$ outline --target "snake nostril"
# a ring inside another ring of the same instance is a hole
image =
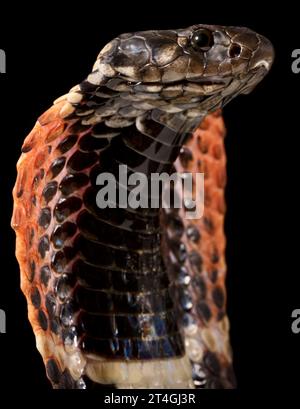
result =
[[[235,58],[239,56],[241,52],[241,50],[242,50],[240,45],[235,43],[234,43],[230,46],[229,53],[230,58]]]

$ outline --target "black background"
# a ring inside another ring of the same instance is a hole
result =
[[[51,395],[50,387],[45,377],[42,361],[34,346],[34,338],[26,316],[25,300],[19,289],[19,270],[14,255],[14,234],[10,227],[12,204],[11,192],[15,179],[15,165],[20,153],[22,141],[32,128],[38,116],[49,107],[54,99],[65,93],[87,75],[99,51],[107,42],[120,33],[146,29],[178,28],[201,23],[247,26],[269,38],[274,44],[277,57],[271,72],[251,95],[238,97],[227,106],[224,113],[228,130],[226,143],[228,156],[227,213],[226,221],[228,274],[228,306],[231,323],[235,366],[239,388],[235,395],[236,402],[247,402],[249,398],[257,400],[277,398],[280,393],[289,402],[300,378],[297,372],[300,365],[299,336],[291,334],[291,310],[300,307],[299,293],[299,245],[298,178],[299,150],[298,138],[300,77],[291,72],[292,50],[300,47],[300,37],[296,11],[286,3],[283,9],[273,7],[263,11],[260,4],[241,3],[237,6],[198,3],[182,0],[183,4],[146,2],[119,4],[111,2],[106,4],[86,2],[65,4],[66,8],[48,3],[31,10],[16,5],[14,10],[7,10],[1,14],[0,47],[7,53],[7,74],[0,76],[0,204],[0,307],[7,313],[7,335],[0,334],[0,392],[10,388],[14,390],[26,389],[29,396],[34,390]],[[227,399],[225,390],[222,401]]]

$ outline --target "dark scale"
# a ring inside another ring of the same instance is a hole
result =
[[[74,296],[77,303],[83,309],[92,313],[107,313],[136,314],[163,313],[168,308],[172,307],[171,299],[166,289],[161,291],[143,292],[143,297],[141,300],[141,295],[137,293],[118,293],[99,290],[97,291],[79,286],[75,289],[75,294]]]
[[[199,299],[205,299],[207,292],[206,284],[204,279],[201,276],[197,275],[192,278],[192,286],[194,290],[198,293]]]
[[[46,294],[45,303],[46,308],[48,315],[50,319],[54,318],[57,308],[56,298],[54,294],[50,292]]]
[[[197,243],[199,242],[201,235],[200,237],[200,233],[196,226],[191,224],[187,226],[186,232],[188,239],[189,239],[194,242]]]
[[[91,336],[97,338],[106,338],[110,339],[118,335],[119,337],[124,338],[151,337],[166,337],[170,333],[176,332],[176,320],[174,314],[170,311],[166,313],[155,314],[146,316],[147,315],[141,316],[132,314],[122,315],[91,314],[84,311],[80,313],[78,320],[82,329]],[[67,337],[70,337],[69,332],[66,332]]]
[[[16,197],[17,195],[17,198],[21,198],[24,192],[23,188],[21,188],[17,193]]]
[[[70,238],[76,233],[77,229],[77,225],[71,222],[67,221],[62,224],[57,226],[56,226],[51,236],[51,241],[53,244],[55,248],[59,249],[63,247],[66,240]]]
[[[140,250],[142,249],[146,251],[154,250],[157,246],[158,235],[152,235],[134,232],[118,228],[98,219],[93,215],[85,210],[79,213],[76,223],[81,233],[86,237],[103,244],[107,244],[109,246],[113,246],[130,250]],[[102,231],[102,238],[99,237],[99,231]]]
[[[42,284],[46,287],[47,287],[51,276],[51,272],[49,267],[50,266],[46,265],[42,267],[41,268],[40,273],[40,277]]]
[[[62,170],[64,167],[66,160],[67,159],[63,156],[54,160],[49,169],[50,173],[50,178],[54,178],[59,175],[59,174]]]
[[[41,298],[40,293],[37,287],[34,287],[31,292],[31,301],[35,308],[39,308],[41,304]]]
[[[58,317],[54,317],[49,321],[50,329],[54,334],[59,335],[61,331],[61,323]]]
[[[32,150],[32,149],[34,145],[33,143],[26,143],[28,144],[24,144],[21,149],[22,154],[23,153],[26,153]]]
[[[76,121],[74,124],[70,126],[69,131],[72,135],[74,133],[76,135],[80,133],[82,133],[88,131],[90,128],[90,126],[82,124],[81,120]]]
[[[85,134],[80,140],[79,144],[80,150],[85,151],[83,152],[88,152],[100,150],[107,148],[110,144],[109,140],[105,138],[99,138],[95,137],[90,134]]]
[[[46,364],[46,370],[48,378],[55,384],[57,384],[60,382],[61,376],[61,370],[60,370],[58,365],[54,359],[49,359]]]
[[[61,141],[57,147],[58,150],[63,154],[67,152],[74,146],[77,141],[78,137],[77,135],[68,135]]]
[[[46,331],[48,327],[48,323],[47,318],[44,312],[40,309],[38,312],[38,321],[40,325],[41,328],[45,331]]]
[[[47,205],[51,200],[52,200],[55,195],[57,191],[58,185],[56,181],[54,181],[48,183],[43,190],[42,194]]]
[[[135,125],[132,125],[133,129],[126,128],[122,134],[120,141],[122,140],[124,145],[119,144],[119,148],[123,150],[125,146],[139,152],[146,158],[151,159],[155,161],[167,163],[173,163],[177,156],[179,151],[180,147],[177,147],[170,151],[170,147],[157,141],[154,144],[154,140],[146,135],[142,138],[140,137],[140,133],[136,131]]]
[[[62,222],[66,219],[73,213],[77,211],[81,208],[82,202],[80,198],[75,196],[74,196],[64,199],[60,199],[58,203],[56,205],[54,209],[54,215],[57,221],[57,222],[61,223]]]
[[[39,225],[45,229],[47,229],[51,221],[51,209],[48,207],[46,207],[41,210],[38,221]]]
[[[64,177],[60,183],[59,188],[61,192],[64,196],[67,196],[71,194],[82,187],[88,184],[89,182],[89,176],[83,173],[70,173]]]
[[[29,272],[28,277],[29,281],[33,281],[34,277],[35,277],[36,269],[36,264],[34,260],[33,260],[29,262],[28,269],[28,274]]]
[[[71,292],[76,282],[75,278],[73,275],[67,274],[63,274],[57,281],[55,287],[55,292],[57,296],[61,301],[65,301],[67,299]]]
[[[211,319],[212,315],[211,311],[207,303],[203,301],[199,301],[196,307],[198,313],[202,319],[206,322],[207,322]]]
[[[130,272],[115,270],[112,268],[106,268],[95,266],[81,260],[76,260],[72,267],[72,273],[83,287],[102,290],[114,290],[120,292],[143,292],[152,287],[161,290],[169,286],[169,282],[168,278],[164,272],[160,272],[154,276],[151,273],[147,274],[141,272],[138,274]]]
[[[58,274],[62,274],[65,270],[65,268],[70,261],[77,255],[78,250],[79,250],[77,246],[65,246],[63,249],[52,254],[51,259],[51,268]]]
[[[44,258],[46,254],[47,251],[49,251],[50,247],[49,237],[46,235],[45,235],[41,237],[38,244],[38,251],[42,259],[43,258]]]
[[[218,308],[222,308],[224,306],[225,298],[224,292],[222,288],[218,286],[212,290],[212,298],[215,304]]]
[[[103,243],[96,242],[87,237],[82,235],[78,235],[75,240],[76,247],[80,250],[81,255],[83,259],[87,260],[92,264],[102,267],[107,267],[114,266],[120,269],[125,268],[129,271],[139,273],[142,267],[145,273],[150,272],[156,273],[159,272],[161,261],[159,248],[155,248],[152,252],[145,252],[143,255],[142,260],[138,251],[131,251],[131,249],[121,249],[107,246]]]
[[[80,382],[76,382],[72,377],[69,371],[66,368],[59,378],[58,389],[84,389],[77,386],[81,385],[80,384]]]
[[[188,258],[193,270],[195,270],[195,272],[201,273],[203,261],[200,255],[196,250],[193,250],[189,253]]]
[[[107,126],[102,122],[100,122],[93,127],[92,131],[92,135],[97,138],[105,138],[120,134],[120,133],[124,131],[122,129],[114,128],[115,129],[110,128]]]
[[[61,274],[63,273],[67,262],[65,255],[63,251],[59,251],[55,253],[54,253],[51,260],[51,267],[56,273]]]
[[[80,151],[76,151],[70,158],[68,161],[67,165],[70,170],[79,171],[81,171],[91,166],[95,163],[96,163],[98,159],[98,155],[94,152],[86,153]]]

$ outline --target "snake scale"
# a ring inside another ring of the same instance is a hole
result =
[[[229,338],[229,324],[226,310],[224,237],[223,224],[225,211],[224,192],[226,181],[225,130],[221,108],[237,95],[249,93],[270,69],[273,59],[273,47],[267,39],[246,28],[203,25],[196,25],[185,29],[157,31],[144,31],[120,35],[102,49],[91,72],[85,80],[59,99],[38,120],[22,146],[22,154],[17,164],[18,175],[14,190],[14,209],[12,225],[16,232],[16,255],[21,269],[21,287],[27,299],[29,319],[35,334],[37,347],[43,358],[47,375],[55,389],[137,388],[235,388],[235,382]],[[185,208],[99,208],[96,203],[98,175],[104,172],[117,173],[119,166],[126,164],[130,173],[141,172],[149,178],[153,172],[204,172],[204,215],[199,219],[190,220],[185,217]]]

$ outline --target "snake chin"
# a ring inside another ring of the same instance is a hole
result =
[[[262,79],[266,76],[269,71],[270,68],[267,62],[263,61],[262,61],[251,70],[247,77],[247,78],[244,82],[245,84],[241,91],[241,94],[246,94],[244,95],[251,93],[258,83],[260,83]]]

